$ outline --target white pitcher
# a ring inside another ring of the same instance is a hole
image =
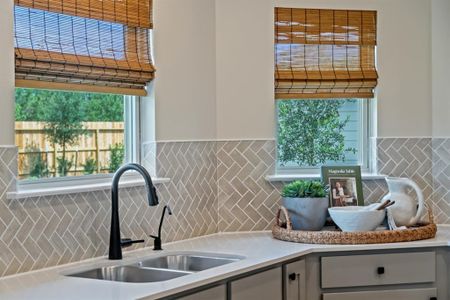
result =
[[[395,204],[390,207],[393,217],[397,226],[411,226],[416,224],[420,219],[424,210],[424,197],[422,191],[415,182],[407,178],[397,178],[389,177],[385,179],[389,189],[389,193],[383,197],[382,202],[386,200],[395,201]],[[407,188],[410,187],[414,189],[417,195],[418,204],[412,197],[407,194]]]

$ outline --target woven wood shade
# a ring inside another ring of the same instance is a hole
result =
[[[152,0],[15,0],[15,4],[19,6],[38,9],[68,15],[104,21],[108,22],[119,23],[132,27],[148,28],[149,29],[153,27],[152,18]]]
[[[275,90],[277,99],[320,98],[373,98],[378,77],[375,64],[376,30],[376,11],[357,11],[309,9],[275,8]]]
[[[150,56],[149,23],[142,27],[130,26],[138,23],[137,19],[131,17],[128,21],[122,16],[140,16],[137,8],[145,2],[151,8],[151,1],[147,0],[131,1],[108,1],[80,0],[64,1],[24,0],[16,0],[15,13],[15,44],[16,66],[16,86],[20,81],[20,86],[39,87],[65,87],[71,90],[97,91],[135,95],[144,95],[146,83],[153,79],[155,71]],[[110,20],[114,11],[109,5],[100,19],[98,11],[100,2],[110,2],[117,11],[118,3],[136,3],[128,6],[127,15],[122,12],[116,16],[116,20]],[[67,8],[67,12],[59,13],[58,8],[73,7],[68,4],[72,4],[79,10],[71,10]],[[85,17],[88,12],[94,17]],[[62,4],[57,7],[56,3]],[[92,7],[92,11],[87,10]]]

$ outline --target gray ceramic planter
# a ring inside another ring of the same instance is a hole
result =
[[[329,198],[283,198],[282,201],[284,207],[288,210],[289,214],[292,224],[294,230],[315,231],[321,230],[325,224],[327,216],[327,212],[329,203]]]

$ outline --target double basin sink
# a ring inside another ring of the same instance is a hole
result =
[[[67,276],[103,280],[124,282],[143,283],[165,281],[205,270],[235,262],[243,259],[243,257],[226,255],[194,254],[169,254],[171,255],[162,256],[140,261],[136,263],[125,265],[112,266],[97,268],[69,275]]]

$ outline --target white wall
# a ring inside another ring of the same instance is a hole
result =
[[[217,138],[222,139],[238,139],[273,138],[275,133],[274,88],[273,19],[274,21],[272,0],[216,0],[217,95]]]
[[[14,59],[13,24],[13,0],[1,0],[0,3],[0,82],[0,145],[14,145],[14,81]]]
[[[395,136],[430,136],[432,131],[431,126],[432,119],[431,98],[431,69],[430,20],[431,16],[429,0],[380,0],[374,1],[379,12],[379,39],[377,56],[380,79],[378,91],[378,136],[382,137]]]
[[[157,70],[155,84],[156,112],[156,136],[158,140],[181,140],[214,139],[216,135],[216,118],[215,109],[216,105],[215,72],[215,5],[214,0],[155,0],[154,5],[154,40],[155,62]]]
[[[380,78],[378,90],[378,136],[431,136],[431,121],[430,12],[430,0],[250,0],[216,0],[217,52],[217,131],[219,139],[250,138],[274,138],[273,67],[273,6],[317,8],[365,9],[373,9],[378,11],[378,66]]]
[[[432,64],[433,68],[432,79],[433,109],[433,136],[440,137],[450,137],[450,57],[450,0],[432,0]]]

